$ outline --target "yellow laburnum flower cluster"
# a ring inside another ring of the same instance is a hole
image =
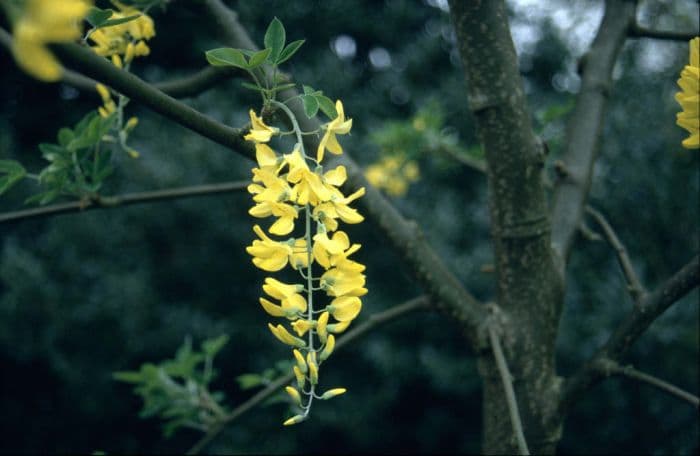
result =
[[[124,63],[129,63],[136,57],[149,55],[150,49],[145,42],[155,36],[154,22],[151,17],[135,8],[114,2],[120,10],[112,14],[110,20],[127,18],[132,16],[139,15],[139,17],[124,23],[100,28],[94,31],[89,35],[89,39],[95,43],[91,47],[98,55],[111,58],[113,63],[118,67],[122,67],[122,58]]]
[[[401,196],[406,193],[410,184],[418,180],[420,173],[418,165],[415,160],[408,160],[398,155],[394,155],[384,157],[377,162],[367,167],[365,171],[365,178],[374,186],[384,190],[389,194],[393,196]]]
[[[691,135],[682,142],[683,147],[691,149],[700,149],[700,37],[696,37],[690,41],[690,52],[689,65],[686,65],[682,71],[678,84],[682,90],[676,94],[675,98],[682,107],[682,112],[677,114],[677,125],[687,130]]]
[[[46,46],[50,43],[72,42],[81,36],[81,30],[80,23],[92,5],[92,1],[84,0],[25,0],[20,15],[13,27],[13,36],[12,51],[15,59],[20,67],[30,75],[40,80],[50,82],[59,80],[62,74],[62,66]]]
[[[267,297],[260,297],[260,304],[269,315],[287,320],[276,325],[268,324],[270,331],[281,342],[292,347],[296,363],[293,368],[297,386],[287,386],[286,391],[302,412],[286,421],[285,425],[297,424],[307,418],[313,399],[329,399],[345,392],[345,388],[334,388],[321,395],[316,393],[320,366],[334,351],[336,334],[343,332],[358,315],[362,306],[360,297],[366,294],[364,266],[349,257],[360,248],[360,244],[352,244],[347,234],[339,229],[339,222],[354,224],[362,222],[364,218],[349,204],[364,194],[364,188],[346,197],[339,188],[347,179],[346,168],[341,165],[324,173],[321,164],[325,150],[338,154],[343,153],[335,135],[349,133],[352,120],[345,120],[341,101],[336,102],[338,117],[327,124],[315,160],[306,156],[302,144],[297,143],[289,154],[278,154],[266,143],[280,131],[268,125],[251,110],[250,115],[252,128],[245,139],[255,143],[258,167],[253,168],[253,182],[248,188],[256,204],[248,212],[256,218],[275,218],[269,229],[269,236],[258,224],[253,227],[258,238],[247,249],[255,266],[266,271],[278,271],[289,265],[300,274],[300,283],[285,283],[271,277],[265,279],[263,289]],[[304,233],[299,237],[293,235],[301,214]],[[319,305],[314,292],[326,294],[325,304]],[[309,161],[316,163],[312,170]],[[283,237],[274,240],[271,236]]]

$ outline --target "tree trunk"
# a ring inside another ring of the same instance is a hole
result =
[[[493,244],[496,262],[497,290],[496,324],[502,336],[505,353],[510,369],[526,440],[533,454],[553,453],[561,434],[562,419],[557,412],[561,381],[556,375],[554,361],[555,340],[563,301],[563,285],[550,244],[551,234],[547,201],[541,174],[544,162],[543,150],[532,129],[518,70],[515,51],[508,27],[507,11],[502,1],[453,1],[450,5],[467,82],[469,106],[476,119],[478,136],[485,151],[488,165],[489,199]],[[478,360],[484,391],[483,415],[484,423],[483,452],[491,454],[513,454],[518,450],[501,379],[491,353],[483,352]]]

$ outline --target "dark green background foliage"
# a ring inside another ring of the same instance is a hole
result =
[[[232,408],[253,394],[239,389],[234,377],[247,372],[259,372],[290,355],[266,330],[267,317],[257,303],[264,274],[253,267],[244,249],[253,238],[249,195],[239,193],[0,225],[0,439],[3,451],[177,452],[186,450],[199,436],[186,430],[166,441],[156,420],[138,420],[139,402],[127,385],[113,381],[111,373],[170,358],[189,334],[197,346],[204,338],[227,334],[231,340],[216,359],[219,375],[212,388],[225,393]],[[475,365],[458,332],[446,316],[423,312],[389,324],[338,352],[324,368],[323,387],[347,386],[348,394],[314,408],[312,420],[290,429],[280,427],[287,408],[279,404],[257,408],[229,427],[210,450],[245,452],[476,452],[480,441],[480,388]],[[354,1],[234,2],[241,19],[258,43],[274,14],[284,22],[289,40],[305,38],[307,42],[286,68],[298,80],[342,100],[355,128],[344,144],[364,166],[379,157],[379,148],[368,139],[387,122],[408,119],[429,101],[437,100],[445,114],[445,135],[457,135],[464,149],[476,145],[449,18],[436,1]],[[680,148],[683,131],[675,125],[675,81],[688,56],[686,44],[632,40],[624,48],[618,67],[590,201],[606,214],[626,244],[643,280],[652,288],[687,261],[700,244],[697,228],[700,154]],[[572,411],[559,449],[564,452],[616,452],[697,453],[697,410],[639,383],[616,379],[596,387]],[[419,222],[435,249],[480,299],[493,300],[492,276],[481,267],[491,262],[484,176],[432,154],[420,159],[422,177],[397,204],[403,213]],[[584,47],[554,17],[600,17],[601,2],[551,2],[546,17],[513,5],[513,30],[537,32],[515,35],[535,125],[550,145],[549,166],[557,158],[576,78],[575,66]],[[127,109],[142,120],[129,141],[142,155],[137,160],[115,153],[115,172],[102,189],[107,194],[249,178],[251,162],[133,104]],[[558,365],[567,375],[600,345],[631,304],[612,251],[605,243],[578,239],[569,271],[567,299],[559,340]],[[0,159],[19,159],[32,173],[44,166],[36,144],[54,141],[58,127],[72,125],[100,102],[96,94],[80,93],[65,85],[38,84],[18,72],[6,50],[0,50]],[[636,345],[628,358],[629,363],[698,394],[698,295],[697,290],[666,313]],[[174,1],[166,11],[154,11],[157,35],[151,42],[152,56],[135,62],[135,72],[151,82],[189,73],[206,65],[204,50],[222,46],[194,2]],[[356,257],[367,265],[368,289],[362,318],[421,293],[377,229],[368,223],[348,228],[352,239],[364,245]],[[258,109],[259,98],[233,80],[186,102],[233,127],[245,124],[249,105]],[[695,2],[643,2],[640,21],[651,27],[684,30],[697,29]],[[38,189],[28,180],[0,199],[0,211],[16,210]],[[355,53],[341,58],[333,49],[340,35],[353,41]],[[383,67],[382,50],[389,53],[392,66]]]

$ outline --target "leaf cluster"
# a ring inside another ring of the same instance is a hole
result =
[[[96,195],[100,189],[105,178],[111,174],[114,168],[110,165],[111,151],[107,148],[100,148],[104,138],[112,128],[116,119],[115,114],[104,118],[93,111],[84,116],[72,129],[65,127],[60,129],[57,136],[57,143],[40,143],[39,147],[43,158],[50,164],[39,173],[39,182],[44,187],[44,191],[28,199],[27,203],[47,204],[61,195],[68,195],[86,198]]]
[[[144,363],[138,371],[117,372],[113,374],[115,380],[133,384],[135,393],[143,398],[143,407],[140,413],[141,418],[158,416],[164,421],[163,432],[166,437],[172,436],[179,428],[188,427],[206,431],[226,416],[226,411],[222,405],[225,395],[221,392],[210,392],[209,385],[216,378],[217,373],[213,366],[213,359],[228,341],[228,335],[221,336],[203,341],[199,351],[192,349],[191,339],[187,338],[173,359],[165,360],[158,364]]]

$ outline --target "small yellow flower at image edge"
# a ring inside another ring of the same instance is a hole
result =
[[[257,224],[254,228],[257,237],[247,249],[256,267],[269,272],[277,272],[288,265],[300,275],[297,283],[285,283],[268,276],[262,288],[269,298],[260,297],[260,305],[268,315],[284,320],[280,325],[267,324],[274,338],[291,348],[295,364],[292,368],[297,385],[288,385],[285,390],[291,401],[301,411],[282,423],[288,426],[306,421],[313,400],[327,400],[345,393],[346,388],[331,388],[322,393],[317,393],[320,366],[333,354],[336,334],[342,333],[359,314],[362,307],[361,297],[366,294],[364,266],[349,257],[360,249],[360,244],[352,244],[347,233],[338,229],[339,223],[356,224],[365,219],[349,204],[364,195],[364,187],[347,197],[340,189],[347,179],[347,170],[341,165],[324,172],[322,162],[326,151],[336,155],[342,154],[342,149],[335,136],[349,134],[353,119],[346,119],[342,102],[338,100],[335,105],[337,116],[321,128],[325,131],[313,158],[306,154],[302,139],[303,134],[293,113],[282,103],[273,100],[269,103],[289,116],[297,142],[290,153],[278,154],[268,143],[281,132],[278,128],[270,126],[253,109],[249,112],[251,127],[245,139],[255,144],[257,165],[252,171],[252,182],[248,187],[255,204],[248,213],[255,218],[276,218],[266,232]],[[296,227],[304,231],[300,237],[292,236]],[[319,305],[319,297],[325,293],[325,305]]]
[[[678,84],[682,90],[675,95],[676,101],[680,104],[682,111],[677,114],[677,125],[683,128],[689,132],[691,135],[682,142],[682,147],[690,149],[700,149],[700,37],[696,37],[689,42],[689,64],[684,67],[678,80]]]
[[[81,22],[92,5],[92,0],[26,0],[18,18],[13,27],[13,34],[12,53],[19,66],[26,72],[37,79],[47,82],[54,82],[60,79],[62,75],[62,67],[56,58],[46,46],[50,43],[62,43],[71,42],[81,37]]]

